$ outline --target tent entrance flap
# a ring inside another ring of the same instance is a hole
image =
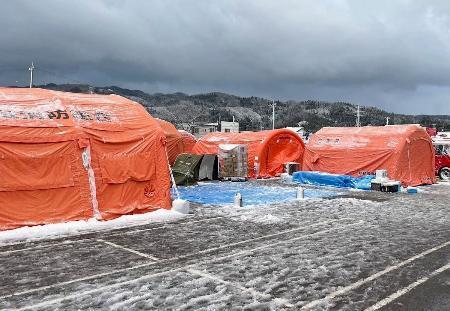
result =
[[[218,178],[218,159],[216,155],[204,155],[201,162],[199,169],[198,181],[199,180],[217,180]]]

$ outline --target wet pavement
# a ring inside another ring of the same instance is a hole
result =
[[[21,310],[260,310],[450,310],[450,187],[447,183],[422,188],[419,194],[392,194],[345,190],[332,198],[300,200],[246,208],[193,205],[191,216],[169,223],[151,223],[135,227],[0,246],[0,265],[2,269],[2,281],[0,285],[0,309]],[[260,182],[268,186],[281,186],[277,181]]]

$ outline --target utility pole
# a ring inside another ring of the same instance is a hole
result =
[[[219,112],[218,123],[218,132],[221,132],[222,131],[221,126],[221,116]]]
[[[356,127],[360,127],[361,126],[360,121],[360,105],[357,105],[357,116],[356,123]]]
[[[33,72],[35,68],[33,63],[32,61],[31,68],[30,66],[28,70],[30,71],[30,83],[29,88],[32,88],[33,86]]]
[[[272,129],[275,129],[275,108],[276,104],[275,101],[272,101]]]

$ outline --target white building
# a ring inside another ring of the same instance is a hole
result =
[[[206,123],[204,124],[196,124],[191,126],[191,133],[198,139],[205,135],[209,133],[217,132],[218,123]]]
[[[221,132],[232,132],[239,133],[239,122],[233,122],[221,121]]]

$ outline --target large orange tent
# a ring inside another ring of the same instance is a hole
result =
[[[249,177],[256,178],[266,178],[278,175],[283,172],[285,163],[290,162],[302,162],[304,150],[304,144],[301,138],[295,132],[285,129],[276,129],[257,132],[227,133],[216,132],[207,134],[198,141],[192,151],[197,154],[218,154],[219,145],[224,144],[245,144],[248,148],[248,159]]]
[[[377,169],[387,169],[389,178],[399,181],[405,186],[412,185],[431,184],[435,181],[434,168],[434,152],[431,140],[425,129],[417,125],[392,125],[388,126],[346,127],[329,127],[323,128],[313,135],[307,144],[303,164],[304,170],[361,176],[367,174],[374,174]]]
[[[183,137],[181,133],[177,130],[173,124],[167,121],[156,118],[159,125],[163,130],[166,137],[166,146],[167,154],[169,161],[170,165],[173,165],[178,155],[184,152]]]
[[[191,134],[186,131],[182,130],[179,130],[182,136],[184,149],[184,153],[191,153],[197,141],[194,135]]]
[[[24,226],[87,219],[93,216],[107,220],[125,214],[149,212],[159,208],[170,208],[170,180],[164,146],[165,140],[164,134],[156,121],[137,103],[116,95],[97,95],[68,93],[39,89],[0,88],[0,230]]]
[[[190,153],[195,145],[196,141],[194,136],[184,131],[177,130],[175,126],[171,123],[167,121],[160,119],[156,119],[160,126],[163,130],[166,137],[166,145],[167,153],[170,165],[173,165],[178,155],[184,153]]]

